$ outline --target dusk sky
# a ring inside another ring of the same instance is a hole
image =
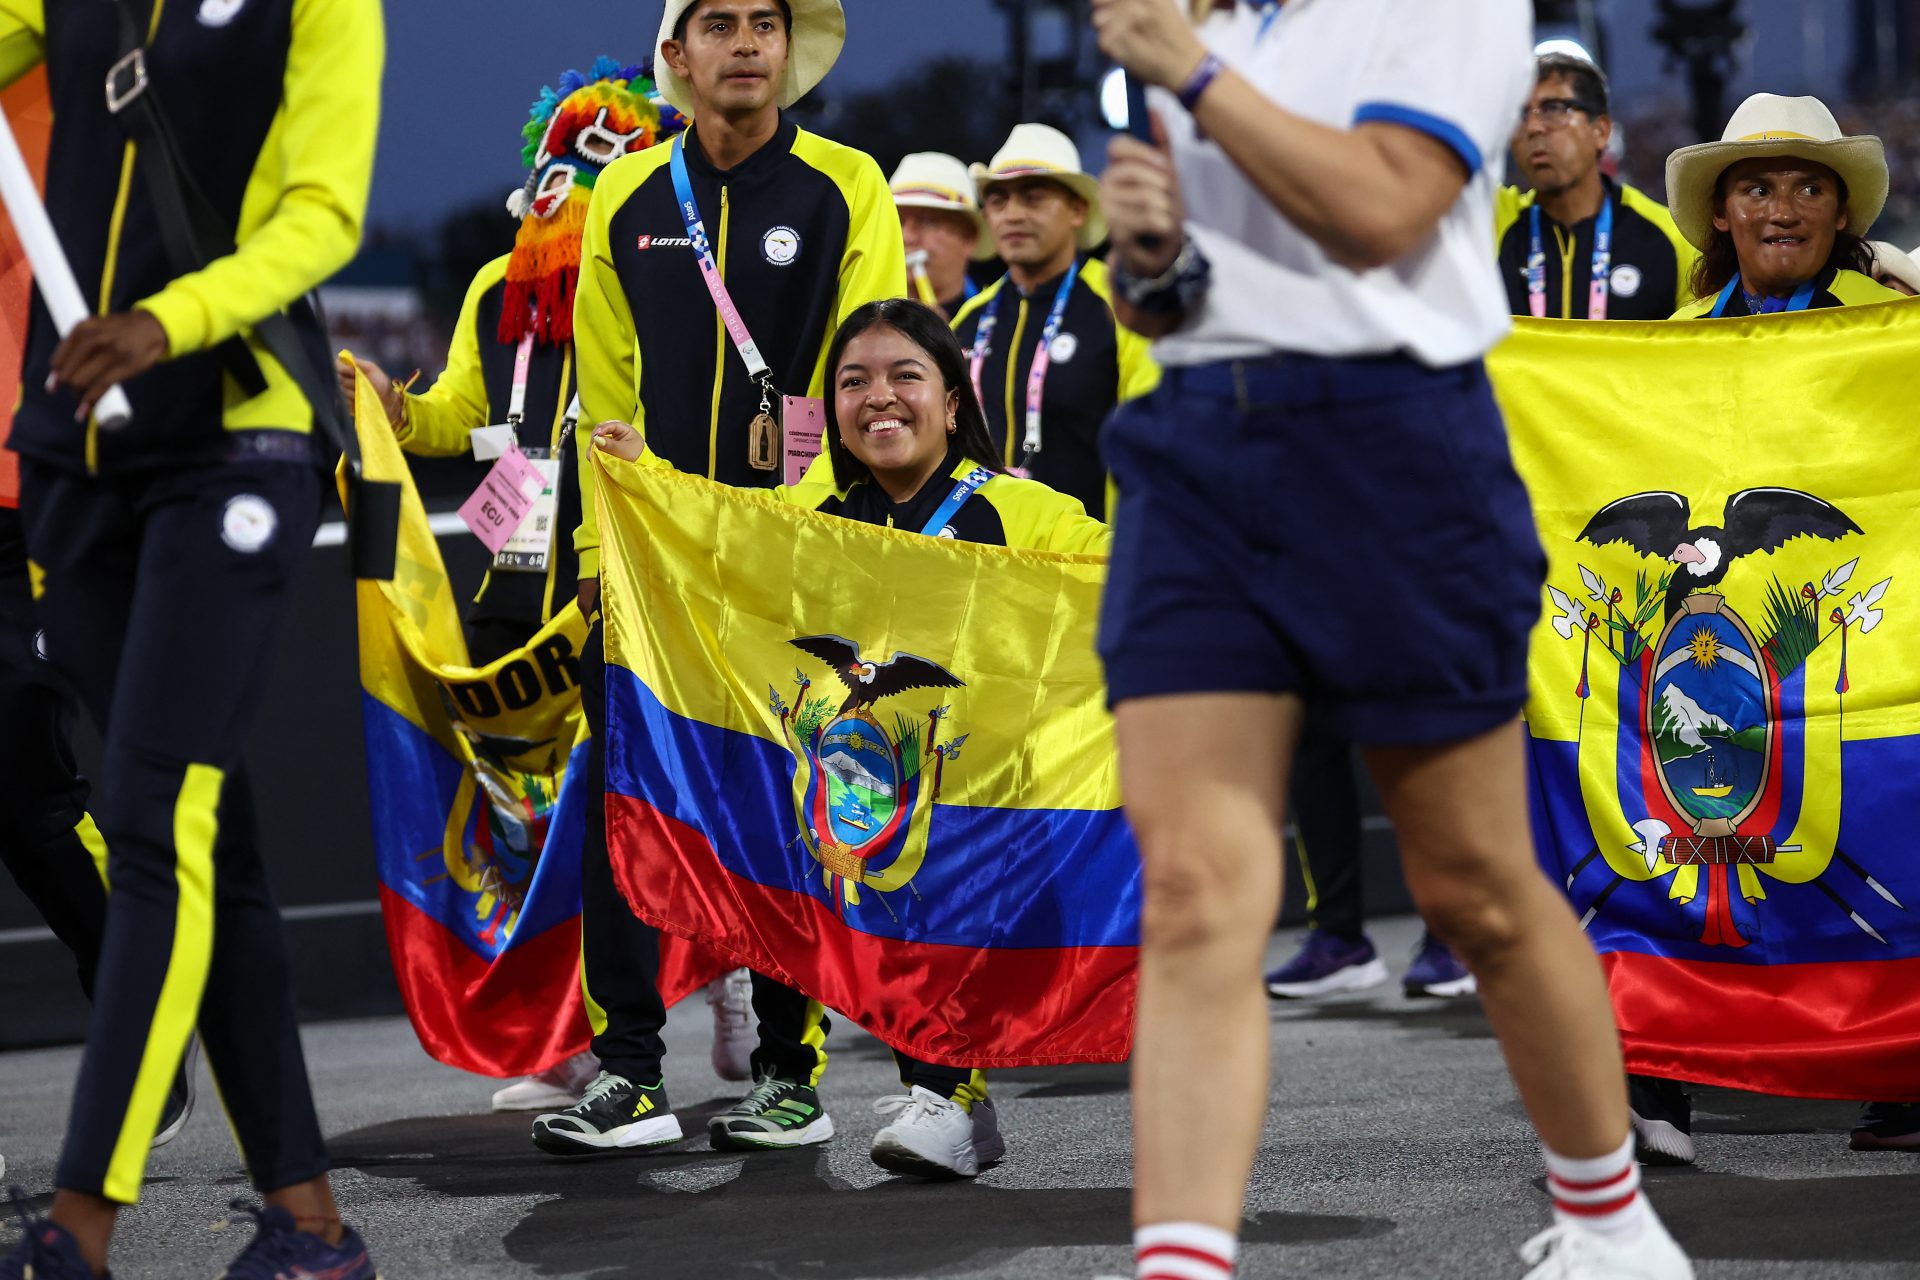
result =
[[[525,178],[518,166],[519,132],[535,94],[566,68],[585,68],[599,53],[639,62],[650,52],[662,8],[656,0],[387,0],[388,50],[381,136],[370,220],[377,225],[428,223],[451,209],[497,192],[501,200]],[[1004,47],[1005,24],[988,0],[848,0],[848,44],[832,75],[832,83],[864,88],[887,83],[932,57],[955,52],[999,57]]]
[[[585,67],[600,52],[639,61],[651,47],[660,14],[659,0],[387,0],[389,38],[383,126],[370,221],[377,225],[420,227],[477,198],[504,197],[524,176],[517,167],[518,132],[534,94],[566,67]],[[850,38],[829,83],[862,89],[888,83],[934,55],[956,53],[999,58],[1005,49],[1005,22],[988,0],[846,0]],[[1849,52],[1846,0],[1756,0],[1744,6],[1755,31],[1734,86],[1734,102],[1758,87],[1790,93],[1829,91]],[[1674,92],[1679,85],[1646,38],[1656,0],[1601,0],[1601,14],[1613,30],[1613,75],[1620,101]],[[980,92],[986,85],[928,86],[928,92]]]

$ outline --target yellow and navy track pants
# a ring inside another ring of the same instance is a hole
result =
[[[90,1028],[56,1185],[126,1203],[137,1201],[149,1146],[189,1038],[196,1028],[253,1181],[265,1193],[324,1174],[327,1164],[298,1039],[284,928],[267,886],[240,756],[278,647],[292,586],[308,555],[320,512],[323,481],[308,452],[290,448],[277,458],[252,440],[252,448],[220,462],[93,478],[23,459],[21,515],[30,554],[43,575],[37,607],[49,656],[100,728],[104,756],[93,812],[108,851],[109,897]]]
[[[829,1060],[825,1045],[830,1022],[821,1003],[767,976],[753,974],[753,1006],[758,1023],[759,1043],[752,1058],[756,1074],[769,1071],[783,1079],[798,1080],[818,1087]],[[896,1050],[894,1055],[903,1085],[923,1087],[941,1096],[957,1100],[970,1111],[974,1101],[988,1096],[984,1071],[926,1063]]]
[[[1348,743],[1309,726],[1298,744],[1290,788],[1291,814],[1297,835],[1296,850],[1307,894],[1307,910],[1312,926],[1334,936],[1357,940],[1364,931],[1364,900],[1361,863],[1362,812],[1353,749]]]
[[[78,773],[65,730],[66,701],[49,664],[38,652],[25,544],[17,511],[0,507],[0,781],[0,861],[61,942],[73,953],[82,989],[90,995],[105,928],[107,901],[102,877],[104,849],[86,812],[87,786]]]
[[[583,989],[594,1035],[591,1047],[605,1070],[647,1086],[661,1082],[666,1010],[658,990],[660,944],[658,931],[637,918],[614,881],[606,839],[604,805],[606,697],[603,627],[596,617],[583,646],[579,676],[583,709],[591,734],[587,766],[590,780],[582,855],[582,959]]]

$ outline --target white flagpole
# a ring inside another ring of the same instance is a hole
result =
[[[36,285],[62,338],[90,314],[8,120],[0,113],[0,193],[31,268]],[[95,416],[102,427],[111,430],[124,426],[133,415],[124,391],[117,385],[109,388],[96,404]]]

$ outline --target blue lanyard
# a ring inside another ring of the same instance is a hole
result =
[[[1051,347],[1061,328],[1081,265],[1076,259],[1059,286],[1038,347],[1031,362],[1027,390],[1024,427],[1023,462],[1042,448],[1041,408],[1046,378],[1051,365]],[[998,323],[999,309],[1011,288],[1010,277],[1002,277],[1000,294],[984,310],[980,319],[970,363],[970,371],[976,394],[984,410],[987,403],[982,383],[984,365],[992,351],[991,342]],[[1009,376],[1014,365],[1016,352],[1009,357]]]
[[[1809,310],[1815,287],[1814,281],[1808,281],[1798,288],[1784,306],[1774,310],[1791,312]],[[1741,277],[1737,272],[1719,294],[1714,306],[1708,314],[1709,318],[1722,318],[1736,288],[1741,288]],[[1769,310],[1753,311],[1750,305],[1750,314],[1770,314]]]
[[[970,498],[993,477],[994,473],[982,468],[976,467],[965,477],[958,482],[921,531],[924,536],[938,536]]]
[[[1594,234],[1594,245],[1590,273],[1590,289],[1587,319],[1607,320],[1614,214],[1612,199],[1609,194],[1597,216]],[[1538,319],[1546,316],[1546,258],[1542,233],[1542,211],[1537,203],[1530,209],[1530,240],[1527,274],[1530,314]]]

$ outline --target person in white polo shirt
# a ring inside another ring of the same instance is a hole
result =
[[[969,263],[991,260],[993,248],[967,166],[955,157],[935,151],[905,155],[889,182],[899,214],[907,256],[909,293],[951,321],[962,305],[980,292],[968,273]]]
[[[1422,914],[1468,963],[1545,1153],[1556,1223],[1522,1248],[1533,1280],[1687,1280],[1694,1272],[1639,1190],[1617,1037],[1598,960],[1531,850],[1521,731],[1528,640],[1539,610],[1545,563],[1481,360],[1512,323],[1487,246],[1506,144],[1532,82],[1531,7],[1523,0],[1296,0],[1240,3],[1092,0],[1101,49],[1152,87],[1159,146],[1117,138],[1103,184],[1120,321],[1155,336],[1161,388],[1116,410],[1102,440],[1121,495],[1099,641],[1116,718],[1123,797],[1143,853],[1145,892],[1133,1081],[1137,1277],[1224,1280],[1232,1274],[1245,1191],[1266,1108],[1269,1029],[1259,965],[1280,894],[1285,778],[1306,713],[1361,748],[1400,838],[1407,880]]]

